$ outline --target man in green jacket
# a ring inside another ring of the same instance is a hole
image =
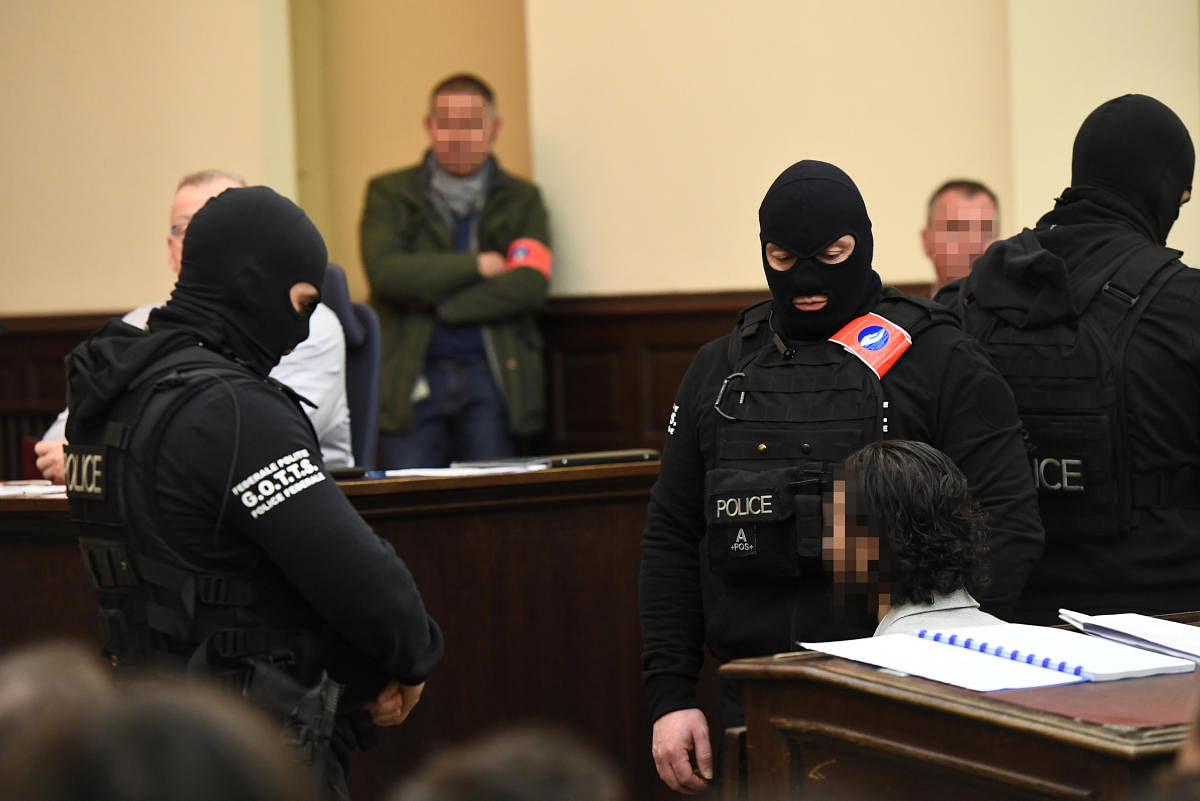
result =
[[[490,151],[500,127],[491,89],[476,76],[462,74],[449,77],[435,87],[424,124],[432,145],[419,165],[373,178],[369,183],[361,224],[362,256],[382,330],[383,359],[380,421],[379,466],[383,468],[446,466],[452,461],[515,456],[515,439],[541,430],[545,411],[541,336],[533,314],[547,294],[551,270],[547,216],[537,186],[502,171]]]

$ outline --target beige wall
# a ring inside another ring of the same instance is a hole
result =
[[[1138,3],[1088,0],[1010,0],[1011,53],[1013,100],[1015,215],[1018,222],[1031,226],[1070,181],[1071,146],[1080,123],[1099,104],[1125,93],[1151,94],[1171,107],[1187,126],[1195,144],[1200,144],[1200,4],[1195,0],[1142,0]],[[1185,251],[1185,263],[1200,268],[1200,203],[1184,206],[1168,238],[1168,244]]]
[[[366,288],[359,255],[358,226],[367,181],[372,175],[416,163],[428,144],[421,124],[431,88],[441,79],[457,72],[474,72],[494,88],[503,124],[495,153],[507,169],[529,176],[530,155],[525,56],[525,30],[522,0],[440,0],[293,0],[293,44],[297,58],[298,161],[300,198],[326,237],[331,259],[345,266],[354,296],[365,297]]]
[[[1126,90],[1154,93],[1178,110],[1196,139],[1200,134],[1200,27],[1195,0],[1109,1],[961,0],[863,0],[834,4],[813,0],[656,0],[612,0],[583,9],[553,0],[527,0],[534,168],[554,212],[558,262],[554,292],[569,294],[752,288],[763,285],[755,212],[773,176],[797,158],[820,158],[844,167],[862,189],[874,224],[876,268],[889,283],[918,282],[933,277],[917,238],[928,193],[947,176],[979,177],[998,191],[1004,209],[1003,232],[1013,233],[1045,211],[1069,178],[1069,145],[1080,122],[1095,105]],[[1187,210],[1173,242],[1192,250],[1192,262],[1199,265],[1198,208]]]
[[[437,4],[406,0],[214,0],[206,4],[137,0],[92,5],[68,0],[5,0],[0,9],[7,44],[0,52],[0,168],[8,189],[0,203],[0,236],[6,244],[0,315],[123,309],[163,297],[172,285],[163,247],[167,206],[178,175],[201,167],[224,166],[298,196],[328,238],[332,257],[347,266],[356,297],[366,296],[358,259],[357,226],[365,183],[372,174],[413,162],[426,146],[420,123],[430,85],[453,70],[475,70],[494,83],[506,123],[497,149],[503,163],[520,174],[535,172],[550,206],[558,256],[556,294],[742,289],[762,287],[755,210],[768,183],[793,159],[818,156],[844,166],[864,190],[875,226],[876,264],[889,282],[924,281],[931,275],[917,240],[927,192],[951,174],[980,177],[1000,191],[1006,234],[1034,221],[1067,182],[1070,140],[1083,116],[1099,102],[1126,91],[1145,91],[1166,100],[1200,138],[1200,5],[1194,0],[1056,0],[914,0],[906,5],[874,0],[830,4],[809,0],[612,0],[584,5],[553,0],[450,0]],[[1200,206],[1186,206],[1170,240],[1200,265]]]
[[[268,107],[265,97],[289,96],[287,64],[264,65],[265,57],[287,58],[268,43],[286,14],[285,0],[215,0],[203,3],[121,0],[111,3],[83,3],[72,0],[5,0],[0,6],[0,25],[6,43],[0,50],[0,102],[5,122],[0,128],[0,170],[6,188],[0,199],[0,239],[5,245],[0,314],[118,310],[165,297],[173,283],[165,248],[168,208],[178,178],[185,172],[215,166],[241,171],[251,181],[290,180],[291,164],[281,176],[269,158],[291,135],[290,101]]]
[[[534,167],[554,212],[558,262],[554,289],[558,293],[682,291],[763,287],[756,210],[766,189],[781,169],[802,158],[817,158],[843,166],[863,191],[874,226],[876,266],[889,281],[927,280],[933,272],[921,255],[918,238],[926,195],[948,175],[979,176],[1007,197],[1011,176],[1005,3],[1000,0],[828,3],[818,0],[610,1],[583,11],[555,0],[527,0]],[[955,41],[953,50],[933,44],[937,41]]]

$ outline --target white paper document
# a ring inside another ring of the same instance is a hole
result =
[[[1063,629],[1015,624],[984,626],[820,643],[803,643],[806,648],[974,690],[989,691],[1050,686],[1085,681],[1101,681],[1195,670],[1194,662]]]
[[[1092,616],[1060,608],[1060,618],[1085,633],[1133,646],[1200,662],[1200,627],[1134,613],[1109,614]]]
[[[0,482],[0,498],[17,497],[23,498],[36,497],[65,497],[66,489],[65,485],[55,485],[46,480],[16,480]]]
[[[411,468],[393,469],[382,471],[370,471],[366,474],[366,478],[425,477],[439,477],[446,478],[533,472],[547,469],[548,465],[544,463],[487,466],[432,468]]]

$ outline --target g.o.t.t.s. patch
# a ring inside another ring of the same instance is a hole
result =
[[[326,480],[326,474],[311,461],[311,455],[308,449],[304,448],[278,458],[251,473],[232,487],[232,492],[250,512],[251,518],[257,519],[312,486]]]

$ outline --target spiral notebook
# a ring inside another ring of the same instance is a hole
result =
[[[802,643],[806,648],[900,672],[980,691],[1042,687],[1086,681],[1101,681],[1194,670],[1194,662],[1066,630],[1019,624],[1005,624],[939,631],[922,630],[919,634],[896,634],[879,637],[820,643]]]

